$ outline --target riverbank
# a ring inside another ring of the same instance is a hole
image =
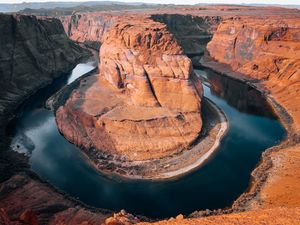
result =
[[[222,213],[220,211],[217,212]],[[206,107],[205,106],[205,108],[206,108]],[[208,213],[208,215],[209,215],[209,214]]]
[[[57,82],[61,83],[62,81],[66,80],[68,73],[57,74],[52,81],[48,80],[42,83],[39,89],[32,90],[21,98],[17,96],[14,108],[9,107],[7,110],[11,116],[6,118],[2,124],[1,128],[0,155],[0,172],[1,176],[0,191],[0,224],[2,219],[10,218],[10,222],[21,222],[28,219],[36,220],[42,224],[51,224],[64,223],[73,218],[77,221],[84,221],[88,218],[96,223],[104,222],[106,218],[112,215],[111,210],[97,209],[89,206],[70,196],[43,180],[30,168],[29,157],[14,151],[10,149],[11,142],[11,138],[9,134],[9,129],[6,125],[16,116],[29,99],[37,95],[40,91]],[[70,70],[75,67],[75,63]]]
[[[227,132],[229,125],[225,115],[215,104],[208,99],[204,98],[203,101],[203,108],[206,109],[202,111],[203,118],[203,130],[199,136],[199,137],[191,147],[174,156],[163,158],[156,160],[140,161],[136,162],[120,163],[116,161],[110,161],[110,167],[104,167],[108,164],[100,161],[96,158],[93,158],[96,166],[107,175],[120,177],[124,179],[145,180],[149,180],[156,181],[177,179],[187,174],[192,172],[205,164],[217,151],[221,140]],[[114,167],[111,163],[116,163]],[[139,170],[134,169],[138,166]],[[119,172],[121,168],[122,173]]]
[[[188,173],[193,171],[203,165],[216,152],[221,140],[226,133],[228,128],[228,122],[225,115],[214,103],[207,99],[203,100],[202,114],[204,119],[203,122],[203,128],[197,139],[188,149],[184,149],[179,153],[174,155],[153,160],[135,161],[128,161],[115,155],[109,155],[93,148],[89,149],[82,148],[91,164],[103,174],[109,177],[118,179],[145,180],[163,180],[176,179]],[[92,74],[90,73],[81,77],[71,84],[67,86],[48,99],[47,104],[48,108],[56,111],[60,105],[63,105],[73,91],[73,90],[77,89],[82,81],[85,85],[88,81],[88,76]]]
[[[283,124],[287,132],[286,139],[278,145],[267,149],[262,155],[262,157],[258,165],[251,174],[252,178],[248,190],[239,197],[233,204],[231,210],[238,212],[247,210],[251,210],[259,208],[279,206],[300,206],[299,200],[300,198],[299,191],[299,182],[298,178],[300,174],[300,165],[296,163],[300,149],[299,138],[297,138],[297,129],[295,129],[294,118],[289,112],[289,108],[285,108],[280,104],[277,101],[278,96],[272,95],[272,91],[262,82],[252,79],[246,75],[232,71],[228,65],[223,64],[213,61],[205,61],[202,59],[200,64],[204,67],[221,74],[246,83],[261,92],[266,98],[282,124]]]
[[[289,114],[289,109],[284,107],[277,102],[277,97],[270,95],[270,90],[260,82],[244,75],[233,71],[226,65],[218,63],[214,61],[207,62],[201,61],[202,67],[207,68],[223,75],[248,84],[253,87],[264,95],[286,129],[287,135],[284,141],[275,146],[264,151],[258,165],[251,174],[252,178],[248,188],[229,208],[221,210],[210,210],[194,212],[185,219],[181,214],[175,218],[160,221],[154,224],[164,225],[175,224],[208,224],[223,223],[246,224],[257,224],[261,223],[270,224],[294,224],[298,222],[300,217],[300,196],[299,192],[300,184],[299,180],[300,174],[300,148],[299,139],[295,130],[293,116]],[[142,223],[143,225],[149,223]]]

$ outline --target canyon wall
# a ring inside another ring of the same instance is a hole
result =
[[[222,20],[222,16],[199,16],[195,15],[167,14],[155,14],[150,16],[154,21],[158,21],[167,25],[168,29],[176,38],[182,47],[184,48],[185,54],[193,56],[194,55],[203,55],[206,48],[207,43],[211,40],[213,34],[216,30],[219,24]]]
[[[26,157],[9,149],[10,138],[4,135],[5,131],[5,127],[7,123],[20,103],[43,86],[53,81],[53,79],[69,72],[81,59],[90,55],[90,53],[78,46],[66,36],[62,25],[58,19],[39,19],[33,16],[11,15],[6,15],[0,14],[0,74],[1,78],[0,85],[0,224],[9,225],[15,224],[24,225],[78,223],[89,220],[91,225],[91,223],[98,224],[105,220],[105,218],[111,215],[111,212],[102,210],[96,210],[89,208],[59,192],[45,182],[41,180],[30,170],[30,166]]]
[[[0,44],[1,49],[0,56],[0,72],[1,76],[0,87],[0,113],[1,121],[7,118],[9,113],[16,108],[18,104],[32,93],[45,84],[52,82],[52,80],[62,74],[70,71],[82,57],[90,55],[87,51],[76,45],[66,37],[63,27],[58,19],[38,19],[34,16],[8,15],[0,14],[0,31],[1,35]]]
[[[202,89],[200,81],[193,81],[194,74],[190,59],[184,55],[183,50],[178,44],[174,36],[170,34],[165,25],[142,17],[123,19],[115,23],[115,24],[105,36],[99,55],[100,60],[99,67],[100,74],[98,79],[90,83],[88,88],[78,88],[65,105],[59,108],[56,114],[57,123],[60,130],[68,140],[86,149],[93,147],[110,155],[116,155],[131,161],[155,159],[172,155],[186,149],[199,135],[202,127],[201,112],[201,105]]]
[[[261,86],[275,98],[277,102],[285,108],[294,120],[293,127],[296,133],[300,130],[300,114],[298,100],[298,96],[300,88],[299,80],[300,76],[300,20],[295,18],[270,18],[267,20],[251,18],[236,18],[230,20],[224,21],[219,27],[212,40],[207,47],[209,55],[215,60],[219,62],[230,66],[232,70],[241,74],[245,75],[250,79],[259,81]]]
[[[107,13],[100,13],[78,14],[75,13],[71,16],[60,17],[60,19],[68,36],[73,40],[77,42],[82,43],[94,49],[99,50],[100,46],[103,41],[104,35],[114,23],[117,17],[111,14]]]
[[[168,29],[176,38],[181,46],[184,48],[185,54],[192,55],[203,55],[207,44],[210,40],[218,25],[222,20],[221,16],[192,15],[172,14],[163,13],[159,14],[149,13],[143,17],[148,17],[153,20],[167,25]],[[60,17],[60,19],[68,36],[73,40],[77,42],[86,44],[86,45],[95,49],[99,49],[101,44],[103,41],[104,34],[108,31],[119,18],[126,18],[128,14],[120,12],[119,14],[107,13],[76,13],[71,16]]]
[[[224,5],[222,6],[208,6],[184,8],[178,8],[170,10],[164,8],[153,10],[147,10],[139,12],[135,11],[101,12],[97,12],[83,13],[77,12],[70,16],[65,16],[59,17],[63,24],[66,32],[71,39],[77,42],[84,43],[94,48],[99,48],[103,40],[104,35],[117,20],[119,18],[121,19],[129,16],[134,17],[149,18],[157,22],[163,23],[167,26],[169,31],[175,36],[179,43],[184,49],[186,54],[192,56],[199,55],[203,55],[207,44],[211,39],[219,24],[224,20],[232,18],[255,17],[261,15],[273,17],[275,16],[279,17],[289,16],[298,12],[294,9],[284,9],[276,7],[250,7]]]

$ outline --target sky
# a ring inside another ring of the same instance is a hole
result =
[[[169,4],[167,3],[180,4],[187,4],[208,3],[213,3],[211,4],[218,3],[234,4],[249,3],[272,4],[284,4],[286,5],[291,4],[298,5],[300,4],[300,0],[118,0],[121,2],[135,2],[156,3],[162,3]],[[57,1],[62,2],[62,1],[67,2],[75,2],[90,1],[96,1],[94,0],[0,0],[0,3],[11,3],[32,2],[53,2]]]

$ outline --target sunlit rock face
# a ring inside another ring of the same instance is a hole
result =
[[[196,81],[190,60],[183,53],[174,36],[170,34],[164,25],[146,18],[136,18],[118,21],[105,36],[99,55],[100,59],[99,68],[100,73],[97,78],[92,78],[85,83],[85,87],[77,89],[64,106],[57,111],[57,123],[63,134],[72,142],[85,148],[93,147],[106,153],[123,157],[128,160],[143,160],[159,158],[177,153],[187,148],[198,136],[202,128],[201,107],[202,88],[200,81]]]
[[[100,46],[103,41],[103,38],[106,32],[112,27],[114,23],[118,16],[115,16],[111,13],[90,13],[86,14],[82,14],[74,14],[71,16],[64,16],[60,17],[60,19],[68,36],[74,41],[86,44],[87,46],[98,50]]]
[[[299,80],[300,76],[300,22],[299,18],[290,18],[287,15],[286,18],[280,18],[272,17],[267,20],[251,18],[241,19],[235,19],[224,21],[219,27],[212,40],[207,47],[209,53],[211,57],[219,62],[230,65],[233,70],[246,75],[255,80],[262,82],[262,84],[290,114],[295,119],[294,128],[300,131],[300,114],[297,103],[300,86]]]

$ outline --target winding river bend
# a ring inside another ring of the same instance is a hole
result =
[[[61,136],[57,129],[53,113],[45,108],[45,101],[64,85],[71,82],[78,77],[90,71],[95,67],[92,63],[78,65],[68,77],[60,78],[47,87],[41,90],[27,101],[20,109],[17,117],[11,124],[9,129],[14,137],[11,146],[15,151],[22,152],[28,155],[31,168],[42,178],[63,191],[85,203],[97,207],[111,209],[117,211],[123,209],[131,213],[145,215],[151,217],[160,218],[175,216],[180,213],[188,214],[196,210],[207,209],[216,209],[229,206],[239,195],[247,189],[250,179],[250,174],[257,164],[264,150],[279,143],[284,137],[285,133],[284,129],[275,116],[265,99],[256,90],[245,84],[217,74],[209,70],[194,70],[204,82],[204,95],[212,101],[223,110],[229,120],[229,129],[217,151],[205,165],[193,172],[177,180],[161,182],[125,181],[119,181],[106,178],[97,172],[89,163],[85,155],[76,147]]]

